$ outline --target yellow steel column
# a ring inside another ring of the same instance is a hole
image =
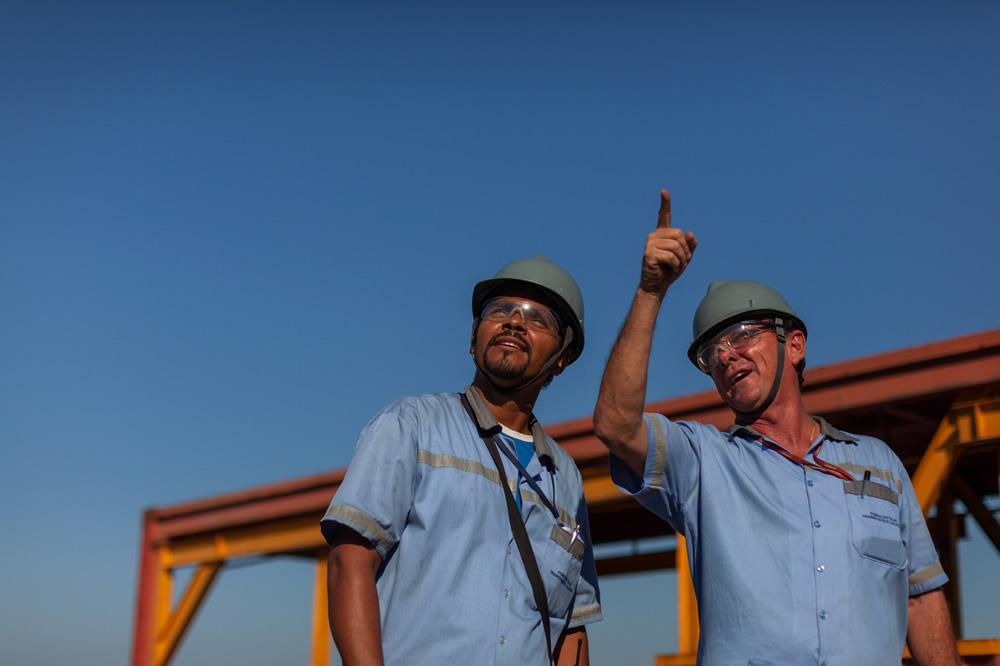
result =
[[[173,579],[170,568],[167,564],[163,546],[158,548],[156,584],[154,634],[154,647],[169,620],[170,616],[170,607],[173,594]],[[153,654],[155,655],[155,646]]]
[[[175,611],[168,616],[157,635],[154,658],[154,666],[165,666],[171,658],[197,610],[222,566],[224,562],[219,561],[202,564],[197,570]]]
[[[312,646],[310,666],[328,666],[330,657],[330,633],[328,621],[328,595],[327,578],[328,550],[324,549],[317,553],[316,562],[314,589],[312,640]]]
[[[685,538],[677,533],[676,560],[677,592],[678,604],[678,651],[680,655],[693,655],[697,653],[699,626],[696,601],[690,569]]]
[[[914,491],[926,517],[931,507],[937,503],[947,479],[954,467],[958,457],[958,431],[956,427],[956,411],[954,405],[939,425],[930,443],[924,453],[912,479]]]
[[[915,492],[925,515],[937,503],[944,485],[953,470],[964,445],[981,440],[1000,436],[1000,398],[994,396],[989,388],[981,391],[960,394],[948,414],[942,421],[924,454],[912,479]]]

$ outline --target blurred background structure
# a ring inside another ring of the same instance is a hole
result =
[[[995,550],[1000,554],[1000,523],[986,502],[997,499],[1000,476],[1000,333],[1000,329],[985,333],[808,370],[805,398],[808,409],[849,432],[879,437],[890,443],[907,466],[920,502],[950,581],[945,587],[965,665],[1000,665],[1000,636],[986,640],[963,640],[958,540],[965,536],[964,521],[969,516],[979,524]],[[327,666],[330,662],[330,643],[326,615],[326,546],[318,530],[319,520],[345,474],[339,471],[191,503],[147,511],[143,533],[132,666],[166,666],[217,575],[227,565],[246,557],[289,555],[315,560],[310,666]],[[595,545],[627,545],[628,554],[598,558],[598,571],[603,581],[616,574],[667,568],[677,570],[678,654],[657,656],[656,666],[694,666],[698,635],[697,609],[682,537],[632,499],[621,494],[609,479],[606,450],[594,435],[590,418],[549,426],[548,432],[564,444],[582,470]],[[725,429],[732,421],[731,413],[713,390],[653,404],[646,408],[678,420],[695,420]],[[173,604],[173,572],[182,566],[197,569],[177,603]],[[673,533],[673,549],[643,548],[646,542],[657,544]],[[958,500],[966,510],[954,510]]]

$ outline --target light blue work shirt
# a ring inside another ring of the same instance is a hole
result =
[[[512,534],[507,507],[496,466],[456,393],[407,396],[387,405],[361,432],[353,458],[322,523],[323,534],[331,542],[338,524],[349,527],[369,539],[383,559],[377,582],[385,663],[413,665],[505,664],[515,666],[547,664],[544,630],[526,571]],[[573,459],[533,422],[534,454],[525,468],[559,512],[561,526],[526,483],[521,482],[521,511],[547,593],[553,650],[563,630],[601,620],[599,594],[581,478]],[[483,427],[495,427],[497,422],[474,389],[466,389]],[[517,488],[518,471],[510,461],[501,455],[508,487]]]
[[[880,439],[847,435],[820,419],[821,431],[805,459],[813,463],[818,446],[821,460],[837,465],[859,480],[850,482],[791,461],[763,443],[763,437],[751,428],[735,426],[727,433],[696,422],[672,422],[658,414],[644,414],[649,436],[644,475],[641,480],[613,455],[610,472],[615,483],[685,536],[701,626],[697,663],[711,665],[783,664],[840,666],[899,664],[905,643],[909,596],[931,590],[947,582],[908,476],[897,456]]]

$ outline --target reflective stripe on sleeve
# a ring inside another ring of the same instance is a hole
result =
[[[395,541],[379,524],[366,514],[355,508],[346,505],[334,504],[328,508],[323,520],[333,520],[354,529],[355,524],[365,534],[376,541],[381,553],[386,553],[395,545]]]
[[[580,608],[574,608],[569,621],[570,627],[574,623],[600,616],[601,612],[600,603],[596,602]]]
[[[912,574],[908,578],[908,586],[913,587],[921,585],[943,574],[944,570],[940,562],[935,562],[934,564]]]
[[[651,478],[651,484],[653,488],[662,488],[664,484],[667,449],[666,448],[667,444],[666,435],[662,422],[658,419],[650,417],[649,421],[652,425],[654,437],[654,449],[653,468]]]

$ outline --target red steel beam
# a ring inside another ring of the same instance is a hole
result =
[[[805,399],[809,410],[814,413],[843,411],[1000,381],[1000,328],[991,331],[806,370]],[[146,511],[146,536],[153,545],[178,537],[261,523],[324,510],[347,470],[339,470],[200,500]],[[676,398],[648,403],[645,410],[665,414],[676,420],[695,420],[725,428],[732,422],[732,415],[713,389]],[[546,430],[572,455],[582,469],[606,464],[607,450],[594,435],[592,418],[587,417],[545,426]]]
[[[804,399],[810,413],[822,414],[866,407],[1000,381],[1000,329],[842,362],[805,371]],[[646,404],[645,411],[664,414],[675,420],[693,420],[724,429],[734,422],[732,414],[713,388],[702,392]],[[592,417],[582,418],[546,426],[546,431],[570,453],[581,467],[604,463],[608,451],[594,435]]]
[[[1000,329],[831,365],[806,371],[805,400],[811,413],[824,413],[848,410],[1000,381]],[[144,537],[152,546],[178,537],[258,524],[323,511],[345,475],[345,468],[326,473],[147,511]],[[695,420],[724,428],[732,422],[732,415],[713,389],[647,404],[647,411],[662,413],[678,420]],[[593,434],[592,418],[587,417],[545,426],[547,430],[574,458],[583,469],[605,465],[607,450]]]
[[[321,512],[326,509],[335,490],[343,479],[346,469],[340,469],[332,472],[259,487],[249,490],[219,496],[203,500],[148,511],[147,515],[154,524],[152,538],[154,544],[179,537],[259,524],[272,520],[285,519],[297,515]]]

